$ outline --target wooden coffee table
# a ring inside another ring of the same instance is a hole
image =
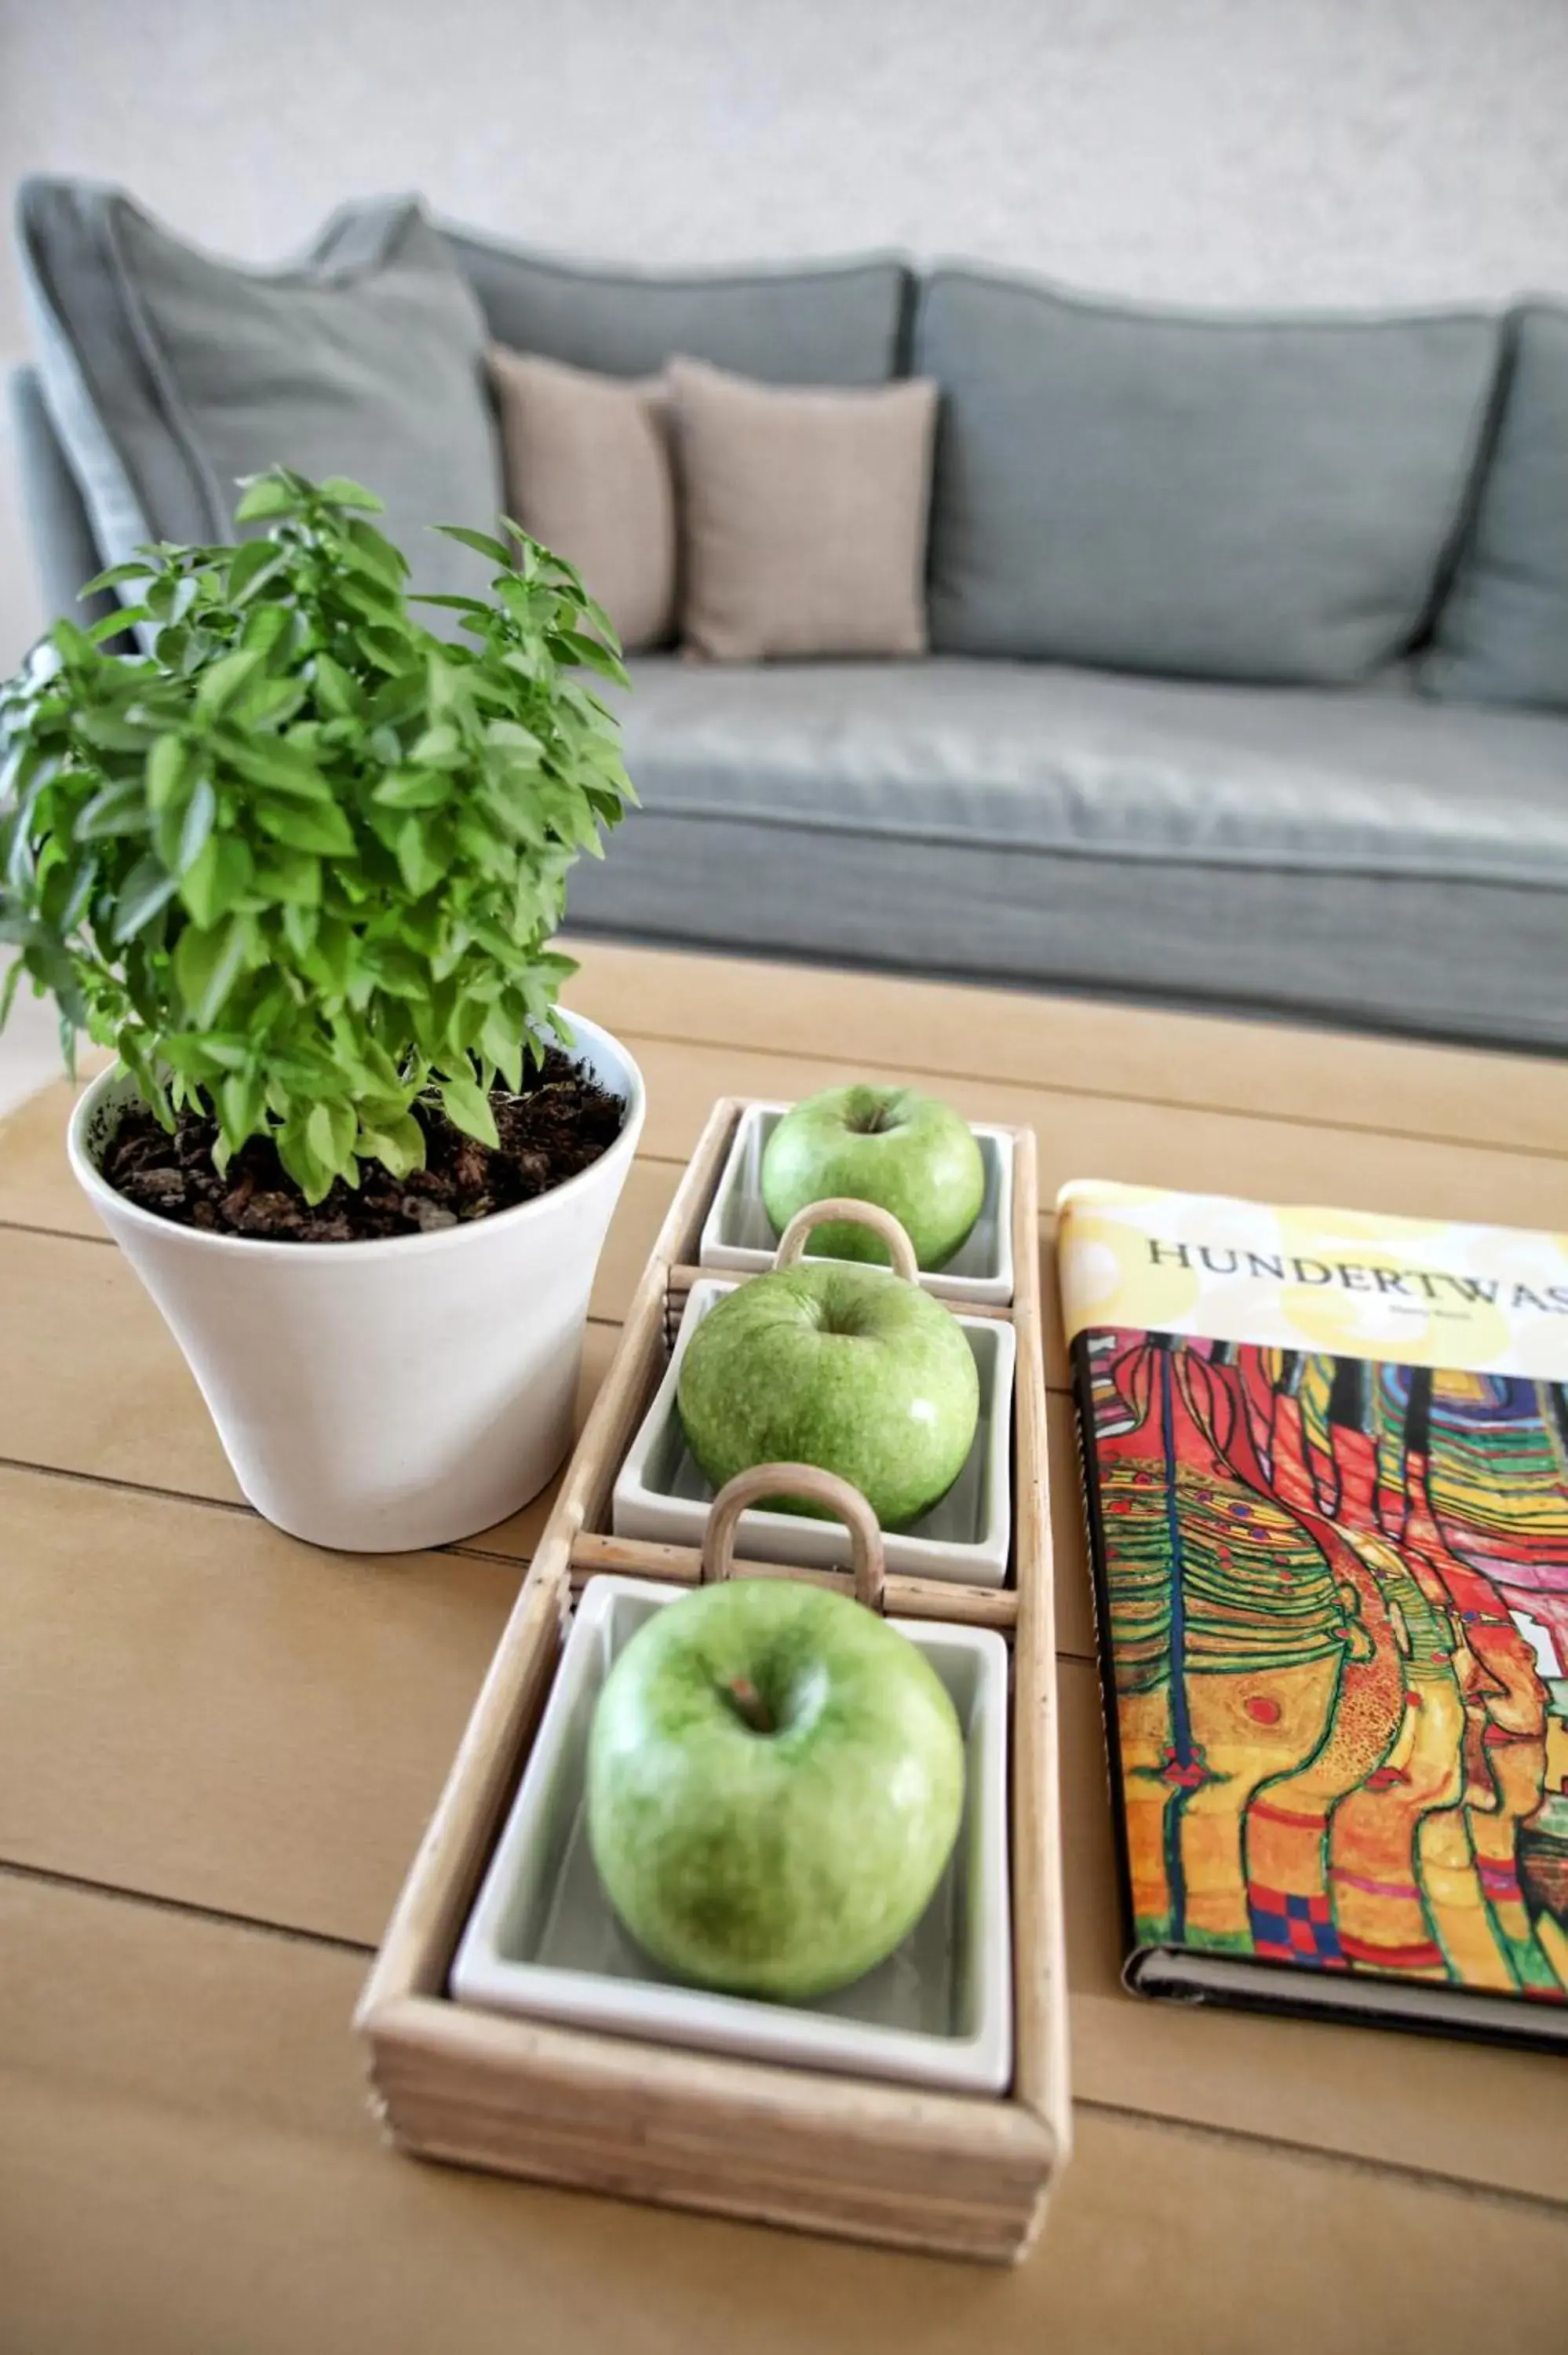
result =
[[[1461,2350],[1561,2345],[1568,2277],[1568,2081],[1559,2062],[1434,2040],[1149,2007],[1122,1995],[1093,1636],[1059,1329],[1050,1362],[1076,2147],[1035,2256],[1009,2275],[689,2218],[415,2164],[382,2148],[366,2106],[349,2013],[543,1520],[543,1505],[453,1550],[377,1560],[318,1553],[277,1534],[244,1508],[175,1345],[67,1176],[62,1082],[0,1124],[0,2349],[35,2355],[316,2355],[723,2350],[728,2355],[1116,2350]],[[589,944],[571,1000],[628,1039],[649,1081],[649,1122],[595,1290],[584,1396],[603,1374],[630,1288],[704,1115],[720,1092],[789,1097],[863,1074],[923,1080],[969,1112],[1036,1128],[1045,1198],[1074,1174],[1540,1225],[1568,1223],[1568,1066],[1017,996]]]

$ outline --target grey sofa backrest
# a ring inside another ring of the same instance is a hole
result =
[[[1429,613],[1466,516],[1499,367],[1501,321],[1476,310],[1425,316],[1325,318],[1190,313],[1086,299],[1022,277],[957,266],[936,271],[921,289],[913,365],[944,389],[933,504],[930,634],[934,649],[1262,683],[1351,685],[1408,651]]]
[[[1210,318],[1084,300],[1005,273],[946,268],[919,281],[896,255],[739,271],[607,271],[423,219],[410,199],[349,209],[293,272],[241,272],[182,246],[113,191],[54,180],[23,186],[18,222],[44,358],[10,386],[24,495],[48,613],[76,610],[79,586],[140,537],[203,537],[223,526],[213,485],[249,463],[302,453],[341,416],[351,445],[330,469],[400,478],[396,532],[502,500],[487,401],[473,381],[484,337],[611,374],[644,375],[679,351],[764,380],[863,385],[916,368],[943,389],[930,564],[932,648],[1228,678],[1351,685],[1409,649],[1438,609],[1427,692],[1513,702],[1567,704],[1568,314],[1551,304],[1522,305],[1509,323],[1506,388],[1503,320],[1481,312],[1352,320]],[[372,320],[359,361],[314,404],[311,290],[349,286],[390,264],[404,320],[440,348],[445,373],[408,369],[417,398],[386,398],[400,330]],[[229,364],[248,335],[301,402],[274,410],[267,368]],[[186,378],[172,382],[159,327],[183,340]],[[125,283],[138,252],[150,283]]]
[[[636,377],[657,372],[671,357],[695,358],[767,382],[853,386],[879,383],[900,372],[916,282],[902,258],[886,253],[805,264],[656,272],[600,267],[510,244],[443,223],[449,245],[478,296],[494,342],[608,375]]]
[[[1518,304],[1509,322],[1506,379],[1495,442],[1484,469],[1473,520],[1452,590],[1438,618],[1432,650],[1424,667],[1424,683],[1439,697],[1568,710],[1568,305],[1541,301]]]

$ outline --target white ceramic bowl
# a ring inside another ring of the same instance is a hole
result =
[[[761,1191],[761,1159],[771,1133],[790,1105],[780,1103],[753,1103],[743,1113],[699,1241],[699,1263],[705,1267],[752,1273],[771,1267],[779,1238],[764,1205]],[[966,1242],[940,1272],[921,1272],[921,1287],[948,1301],[964,1299],[990,1305],[1006,1305],[1013,1300],[1014,1276],[1012,1238],[1012,1140],[1007,1129],[973,1124],[985,1170],[985,1191],[980,1212]]]
[[[1009,1322],[956,1316],[974,1356],[980,1386],[980,1413],[969,1459],[954,1485],[932,1509],[905,1530],[883,1532],[885,1568],[892,1572],[998,1588],[1005,1582],[1011,1549],[1011,1465],[1015,1336]],[[675,1401],[681,1364],[697,1324],[735,1284],[705,1277],[694,1284],[683,1316],[670,1366],[624,1459],[612,1491],[612,1528],[615,1535],[700,1548],[715,1493],[687,1448]],[[739,1558],[822,1569],[847,1566],[850,1558],[848,1532],[839,1522],[755,1509],[743,1514],[735,1547]]]
[[[450,1991],[461,2002],[747,2057],[980,2093],[1001,2093],[1012,2075],[1012,1992],[1006,1802],[1008,1659],[998,1633],[936,1623],[895,1622],[927,1656],[953,1700],[966,1740],[966,1806],[954,1855],[922,1920],[885,1964],[839,1993],[800,2006],[716,1994],[681,1985],[663,1974],[619,1925],[600,1885],[586,1836],[586,1753],[596,1700],[614,1660],[643,1621],[688,1590],[603,1574],[591,1579],[579,1603],[524,1776],[451,1968]]]

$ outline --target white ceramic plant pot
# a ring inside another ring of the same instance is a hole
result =
[[[546,1194],[480,1220],[424,1234],[361,1242],[291,1243],[208,1234],[132,1206],[102,1179],[99,1166],[134,1087],[122,1069],[102,1074],[79,1099],[69,1133],[71,1167],[96,1209],[151,1293],[192,1367],[243,1492],[261,1514],[289,1533],[322,1546],[357,1550],[408,1550],[461,1539],[501,1520],[535,1497],[556,1469],[569,1444],[583,1333],[597,1262],[641,1129],[646,1098],[638,1065],[612,1036],[581,1017],[567,1015],[579,1059],[627,1107],[620,1135],[598,1162]]]

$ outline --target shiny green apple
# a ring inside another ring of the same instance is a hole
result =
[[[877,1204],[896,1217],[910,1236],[921,1269],[941,1269],[966,1241],[982,1207],[986,1178],[980,1150],[969,1125],[945,1103],[910,1089],[858,1084],[825,1092],[794,1105],[774,1126],[764,1150],[760,1179],[764,1206],[778,1233],[805,1205],[832,1197],[847,1197]],[[868,1229],[835,1220],[812,1230],[807,1248],[818,1255],[885,1264],[888,1250]]]
[[[952,1485],[969,1456],[978,1424],[980,1395],[975,1359],[960,1325],[941,1302],[890,1272],[824,1262],[759,1275],[720,1298],[703,1318],[684,1349],[677,1388],[678,1411],[691,1453],[715,1491],[736,1473],[761,1462],[802,1461],[842,1476],[863,1493],[883,1527],[897,1529],[920,1518]],[[810,1512],[815,1508],[780,1499],[781,1508]]]
[[[850,1983],[888,1955],[924,1913],[948,1861],[962,1816],[965,1753],[953,1704],[926,1656],[896,1629],[842,1594],[792,1582],[751,1579],[708,1586],[659,1609],[635,1634],[607,1677],[590,1729],[587,1826],[606,1895],[627,1930],[657,1962],[683,1978],[733,1992],[800,2001]]]

